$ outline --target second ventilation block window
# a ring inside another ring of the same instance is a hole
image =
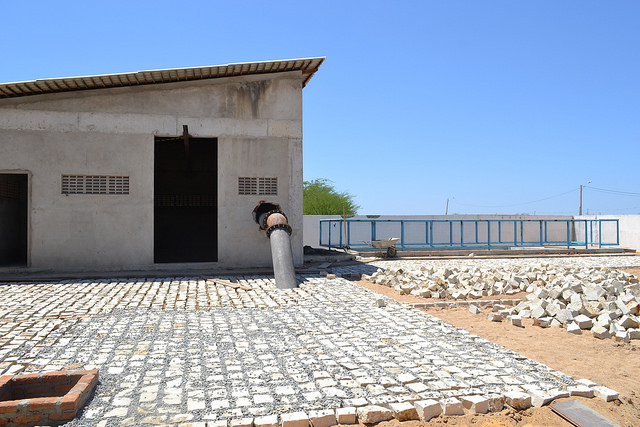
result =
[[[129,195],[129,176],[89,175],[62,175],[62,194],[108,195]]]
[[[277,178],[255,177],[238,177],[238,195],[277,195]]]

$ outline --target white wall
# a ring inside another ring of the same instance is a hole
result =
[[[638,251],[640,251],[640,215],[584,215],[575,217],[577,219],[617,219],[619,222],[619,234],[620,246]],[[602,237],[604,241],[615,241],[615,230],[614,226],[603,222]],[[596,238],[598,230],[594,230],[594,238]]]
[[[25,172],[30,175],[29,212],[29,266],[33,268],[84,269],[153,268],[153,202],[154,136],[181,136],[183,125],[188,125],[190,136],[218,138],[218,266],[266,266],[271,264],[269,241],[252,218],[252,209],[263,199],[281,205],[293,228],[292,243],[295,265],[303,263],[302,246],[302,76],[299,71],[263,75],[40,95],[0,100],[0,172]],[[130,195],[61,195],[61,174],[125,175],[130,177]],[[278,177],[278,196],[239,196],[237,186],[238,176]]]

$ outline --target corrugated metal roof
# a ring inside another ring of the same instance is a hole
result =
[[[303,87],[307,84],[324,60],[324,57],[231,64],[223,65],[175,69],[142,71],[130,73],[92,76],[60,78],[0,84],[0,99],[70,91],[132,86],[209,79],[238,76],[296,71],[301,70],[304,78]]]

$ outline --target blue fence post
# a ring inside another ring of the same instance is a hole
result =
[[[347,246],[351,246],[350,238],[351,236],[351,229],[350,231],[351,225],[351,221],[349,220],[347,220]]]
[[[429,221],[429,229],[430,237],[429,241],[430,243],[430,247],[434,248],[433,247],[434,245],[433,228],[433,221]]]
[[[463,247],[464,245],[464,237],[463,233],[464,229],[464,223],[461,219],[460,224],[460,232],[461,236],[460,241],[460,246]]]
[[[371,241],[376,240],[376,224],[375,220],[371,220]]]
[[[567,224],[566,227],[567,245],[567,248],[570,249],[571,245],[570,233],[569,220],[567,220],[566,223]]]
[[[449,235],[450,239],[449,246],[453,246],[453,238],[452,225],[452,221],[448,221],[449,223]]]
[[[400,245],[402,250],[404,251],[405,250],[404,239],[404,221],[401,221],[401,245]]]
[[[331,223],[334,221],[330,220],[328,223],[328,246],[330,250],[332,246],[331,242],[332,228],[333,224]]]
[[[339,247],[342,248],[344,247],[343,240],[343,231],[344,225],[343,221],[345,220],[340,220],[339,225],[340,230],[339,231]]]
[[[541,219],[539,222],[539,229],[540,245],[542,248],[543,244],[543,222]],[[545,237],[546,235],[546,222],[545,224]]]
[[[489,220],[487,220],[487,246],[489,250],[491,247],[491,225],[490,227],[491,221]]]
[[[475,226],[475,243],[478,244],[479,244],[478,237],[478,224],[479,220],[475,220],[474,222]]]
[[[323,222],[322,219],[319,223],[319,246],[323,246],[322,236],[323,236],[322,230],[323,228]]]
[[[517,243],[517,221],[514,221],[513,224],[514,242],[514,246],[518,246]]]
[[[616,226],[616,245],[619,245],[619,220],[617,219],[615,220]]]
[[[603,247],[602,246],[602,220],[600,220],[599,223],[599,248]]]

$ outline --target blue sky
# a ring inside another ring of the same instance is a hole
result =
[[[495,213],[578,214],[580,184],[587,185],[583,192],[583,211],[592,214],[640,214],[640,2],[635,0],[601,1],[584,0],[516,1],[331,1],[112,1],[108,2],[52,1],[2,1],[0,82],[281,59],[326,56],[326,61],[304,91],[304,179],[329,178],[338,190],[352,193],[364,214],[443,214],[449,198],[449,213]]]

